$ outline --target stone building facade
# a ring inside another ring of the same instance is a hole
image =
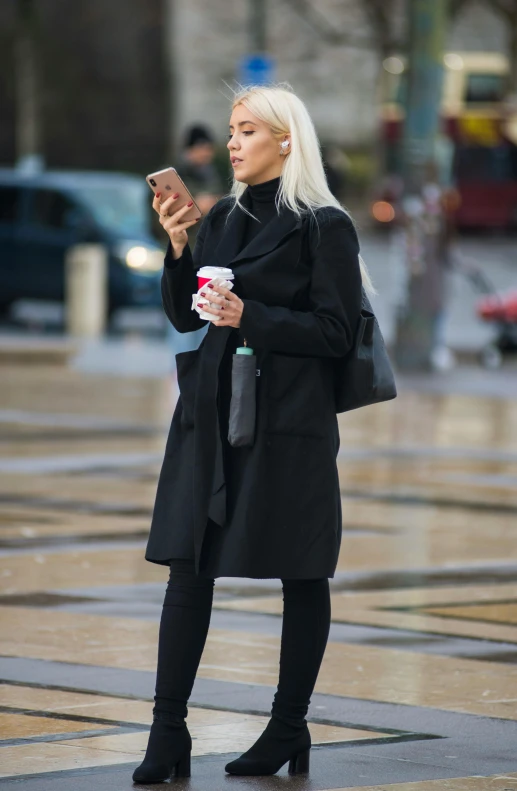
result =
[[[250,49],[249,19],[250,0],[109,0],[90,0],[72,6],[68,0],[33,0],[37,12],[36,39],[43,154],[49,166],[118,169],[146,172],[171,159],[172,150],[186,124],[202,120],[211,126],[222,145],[226,137],[231,94],[238,77],[238,62]],[[267,0],[268,47],[277,64],[276,80],[288,82],[307,104],[323,140],[351,148],[371,146],[377,129],[376,90],[381,62],[378,49],[371,43],[372,35],[362,0],[310,0],[321,22],[332,30],[339,30],[348,40],[348,45],[328,43],[296,10],[296,0]],[[16,157],[14,54],[16,0],[2,0],[0,7],[0,164],[12,164]],[[501,20],[489,8],[489,3],[472,0],[450,28],[448,49],[505,51],[506,33]],[[404,0],[395,0],[394,28],[399,36],[402,28]]]
[[[381,59],[377,48],[362,44],[373,36],[361,0],[320,0],[313,4],[327,24],[352,39],[349,46],[332,45],[325,41],[293,9],[293,4],[284,0],[269,3],[267,26],[269,51],[277,63],[276,80],[288,82],[307,104],[321,136],[326,141],[354,147],[372,143],[377,129],[377,88]],[[230,92],[225,82],[235,87],[239,59],[249,50],[248,15],[249,2],[245,0],[189,0],[189,3],[178,3],[176,33],[172,48],[177,66],[178,84],[178,109],[182,124],[205,118],[222,136],[226,131]],[[461,50],[505,51],[506,37],[503,22],[485,3],[471,2],[459,15],[449,30],[447,48],[452,51]],[[404,3],[400,3],[394,25],[395,32],[400,38]]]

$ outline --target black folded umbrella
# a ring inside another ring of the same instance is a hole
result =
[[[254,442],[256,414],[256,356],[248,353],[233,354],[232,369],[232,393],[230,407],[228,441],[234,447],[252,446]]]

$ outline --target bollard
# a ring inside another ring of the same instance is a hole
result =
[[[95,338],[103,334],[106,326],[107,304],[107,252],[104,246],[96,244],[79,244],[67,249],[65,260],[65,300],[66,330],[71,336]]]

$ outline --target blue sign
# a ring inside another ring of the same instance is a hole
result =
[[[238,80],[240,84],[244,86],[269,84],[273,81],[275,68],[275,60],[270,56],[266,54],[256,54],[252,55],[248,55],[242,58],[239,64],[239,75]]]

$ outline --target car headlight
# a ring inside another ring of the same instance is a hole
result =
[[[121,245],[117,251],[118,257],[131,269],[138,272],[156,272],[162,269],[163,265],[164,253],[161,249],[153,248],[140,244],[128,244]]]

